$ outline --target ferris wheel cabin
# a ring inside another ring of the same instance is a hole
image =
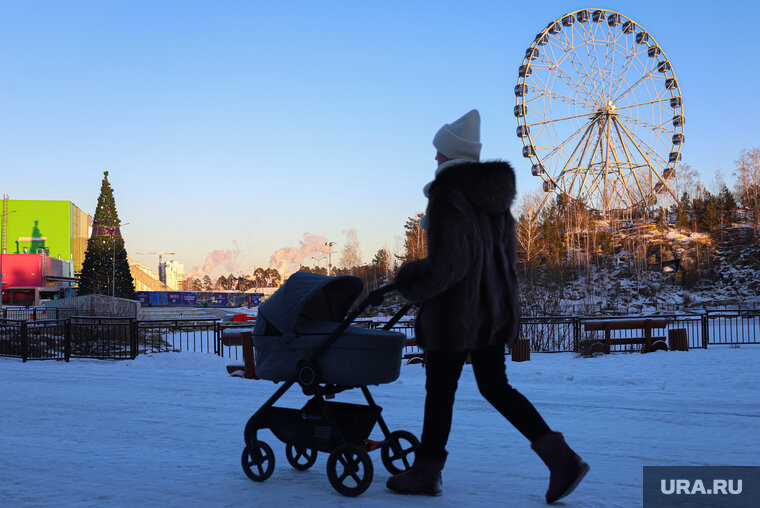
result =
[[[525,54],[525,58],[529,60],[534,60],[540,58],[540,51],[538,47],[531,47],[526,50]]]
[[[576,13],[576,18],[580,23],[584,23],[588,22],[589,18],[589,14],[588,10],[582,10]]]
[[[542,164],[533,164],[531,168],[531,172],[533,176],[538,176],[544,173],[544,168]]]

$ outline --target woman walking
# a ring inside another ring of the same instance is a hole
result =
[[[507,382],[503,345],[511,345],[518,336],[520,311],[515,267],[516,257],[515,222],[509,210],[515,195],[515,175],[509,164],[501,161],[480,162],[480,117],[477,110],[472,110],[454,122],[444,125],[435,135],[433,145],[437,149],[435,179],[424,187],[429,202],[420,226],[427,230],[428,258],[407,262],[401,268],[396,280],[397,289],[408,301],[421,304],[416,323],[417,340],[427,353],[426,372],[426,397],[421,441],[412,469],[388,479],[387,487],[399,493],[442,495],[441,475],[447,456],[445,448],[450,431],[455,393],[464,362],[469,351],[477,384],[482,396],[529,440],[533,449],[550,469],[550,481],[545,500],[550,503],[569,495],[590,468],[565,442],[562,434],[551,430],[531,403]]]

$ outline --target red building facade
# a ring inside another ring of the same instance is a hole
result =
[[[2,301],[3,305],[38,305],[41,299],[53,299],[63,297],[73,281],[73,262],[50,257],[44,254],[3,254],[2,259],[3,284]]]

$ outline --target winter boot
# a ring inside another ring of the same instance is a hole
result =
[[[561,433],[551,431],[532,442],[531,447],[539,456],[550,470],[550,480],[549,487],[546,493],[546,503],[552,503],[570,494],[579,484],[590,468],[566,443]]]
[[[446,456],[442,458],[433,458],[424,456],[417,453],[413,464],[411,468],[404,472],[393,476],[389,478],[386,485],[391,490],[399,493],[408,494],[418,494],[434,496],[440,496],[442,493],[442,483],[441,472],[445,464]]]

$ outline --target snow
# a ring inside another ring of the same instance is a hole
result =
[[[480,397],[469,365],[465,367],[459,388],[441,498],[408,497],[391,493],[384,487],[389,474],[382,465],[378,452],[372,452],[375,472],[373,484],[358,498],[345,498],[332,489],[325,474],[326,453],[306,472],[295,471],[285,460],[285,446],[265,430],[259,434],[275,450],[276,464],[273,476],[261,484],[248,480],[239,466],[246,420],[280,385],[229,377],[224,368],[229,361],[206,353],[165,353],[139,356],[135,361],[27,362],[0,357],[0,497],[7,506],[183,506],[383,506],[543,506],[549,471],[530,449],[526,440]],[[642,503],[642,465],[760,465],[760,435],[757,430],[760,413],[760,346],[712,347],[708,350],[622,354],[583,359],[569,353],[533,354],[529,363],[506,362],[511,382],[534,402],[551,427],[564,433],[569,443],[591,466],[590,473],[574,493],[563,502],[565,506],[636,506]],[[424,396],[424,369],[418,365],[404,365],[398,381],[370,388],[391,430],[407,429],[419,436]],[[299,407],[307,401],[298,388],[292,388],[277,405]],[[336,400],[363,402],[358,389],[338,395]]]

